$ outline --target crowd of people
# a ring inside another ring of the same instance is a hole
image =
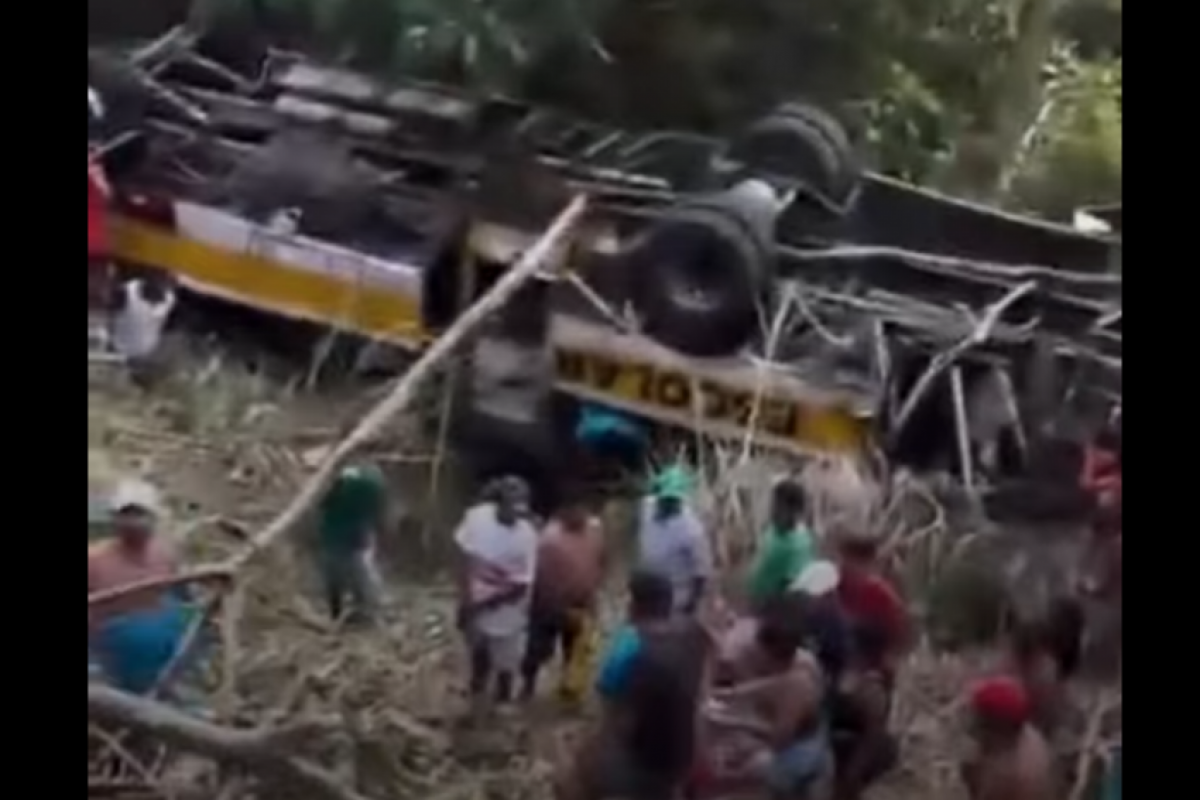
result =
[[[735,796],[854,800],[895,767],[903,753],[890,725],[894,689],[914,633],[906,602],[879,562],[879,542],[870,532],[844,526],[817,532],[809,528],[806,493],[788,479],[774,486],[769,523],[732,589],[717,576],[708,531],[693,505],[690,473],[678,465],[658,473],[639,509],[624,621],[606,632],[600,612],[617,545],[585,503],[569,502],[543,522],[530,511],[530,487],[518,477],[499,478],[465,513],[456,531],[457,623],[468,653],[466,683],[474,715],[515,707],[539,694],[539,680],[559,656],[557,696],[571,710],[594,701],[600,709],[557,774],[559,800],[655,800]],[[1043,617],[1015,627],[1006,664],[970,687],[965,702],[977,751],[962,767],[962,778],[973,800],[1058,800],[1064,783],[1054,744],[1061,721],[1065,685],[1079,669],[1083,624],[1079,602],[1065,597]],[[145,484],[125,484],[112,497],[113,535],[89,550],[89,598],[108,592],[120,597],[89,611],[89,669],[131,693],[156,692],[190,619],[187,593],[173,586],[120,595],[121,587],[168,579],[179,570],[177,555],[155,528],[160,512],[156,494]],[[329,615],[342,624],[371,623],[380,612],[380,583],[373,552],[388,509],[387,484],[381,471],[368,463],[345,467],[324,497],[318,514],[314,553]]]
[[[610,545],[599,520],[579,503],[565,505],[540,534],[530,520],[528,487],[513,477],[494,484],[490,497],[467,513],[459,530],[459,624],[471,653],[470,693],[477,708],[532,697],[539,674],[557,651],[562,654],[560,698],[577,706],[589,684],[603,711],[558,773],[559,800],[693,798],[727,796],[854,799],[894,768],[901,756],[899,741],[889,727],[897,678],[914,633],[905,601],[879,562],[879,541],[869,532],[843,526],[817,534],[806,524],[806,494],[798,484],[784,480],[774,488],[769,526],[735,591],[720,591],[707,532],[691,502],[690,476],[675,466],[658,475],[640,509],[626,620],[610,634],[596,670],[589,666]],[[1063,796],[1065,777],[1055,744],[1068,684],[1078,670],[1083,640],[1083,610],[1076,597],[1063,597],[1038,619],[1020,621],[1012,631],[1005,663],[970,686],[964,699],[976,748],[960,772],[969,795],[976,800],[1055,800]]]

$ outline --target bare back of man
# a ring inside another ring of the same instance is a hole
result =
[[[825,760],[824,746],[819,733],[819,717],[823,683],[810,654],[799,656],[792,670],[779,675],[750,680],[715,693],[706,711],[706,737],[710,748],[709,761],[720,783],[732,789],[768,787],[777,796],[795,796],[778,784],[805,784],[804,798],[823,797],[829,775],[821,762]],[[811,774],[808,778],[792,780],[776,774],[787,766]]]
[[[580,518],[554,519],[546,528],[539,542],[538,567],[536,586],[537,602],[559,608],[573,608],[591,605],[600,589],[604,577],[605,551],[604,535],[600,521],[592,516]]]
[[[964,765],[963,775],[971,800],[1056,800],[1061,796],[1054,758],[1047,740],[1032,722],[1032,706],[1027,690],[1018,678],[1006,675],[998,675],[976,681],[969,694],[968,707],[971,732],[978,748],[977,754]]]
[[[715,693],[707,717],[706,733],[711,747],[710,764],[723,790],[766,789],[773,798],[814,798],[828,793],[832,761],[822,723],[824,681],[817,658],[800,646],[806,637],[795,608],[784,598],[769,604],[758,620],[754,635],[735,637],[725,653],[725,679],[733,684]]]
[[[1046,739],[1034,726],[1030,725],[1024,730],[1011,750],[982,755],[978,763],[978,772],[971,800],[1057,800],[1059,786],[1055,774],[1054,759]]]

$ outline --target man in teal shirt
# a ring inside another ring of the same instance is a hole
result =
[[[331,485],[319,508],[317,555],[330,615],[338,621],[346,611],[354,621],[369,621],[374,617],[378,604],[378,589],[370,560],[374,542],[383,522],[386,506],[386,483],[382,473],[375,465],[355,465],[344,468]]]
[[[771,598],[786,593],[792,583],[815,558],[816,550],[813,535],[803,520],[806,508],[806,499],[802,487],[794,481],[784,480],[775,487],[772,497],[771,523],[761,542],[752,567],[748,584],[749,599],[756,609]]]

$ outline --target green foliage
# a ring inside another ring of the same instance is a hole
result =
[[[1120,60],[1112,63],[1080,64],[1050,100],[1054,104],[1038,144],[1013,186],[1014,199],[1019,205],[1063,218],[1080,205],[1108,203],[1122,195],[1122,69]]]
[[[300,30],[339,59],[376,69],[442,76],[467,81],[486,89],[511,89],[531,62],[551,43],[569,42],[573,47],[595,47],[590,33],[606,0],[557,0],[553,4],[527,0],[215,0],[225,12],[244,16],[251,15],[284,21],[287,28]]]
[[[977,560],[961,560],[946,566],[928,588],[925,623],[930,635],[938,647],[950,650],[964,649],[994,641],[1002,631],[1011,611],[1007,590],[996,569],[986,567]]]
[[[1018,204],[1058,213],[1081,198],[1110,200],[1120,184],[1119,99],[1121,0],[574,0],[210,0],[238,13],[287,19],[328,55],[365,67],[471,83],[484,89],[520,94],[625,124],[697,128],[726,132],[786,99],[805,98],[830,107],[855,129],[877,168],[915,182],[945,183],[956,190],[994,197],[996,186],[1014,186]],[[1064,55],[1071,79],[1057,82],[1053,111],[1030,154],[1022,144],[1051,90],[1045,64]]]

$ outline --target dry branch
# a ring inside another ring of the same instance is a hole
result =
[[[988,340],[1006,310],[1022,298],[1034,291],[1037,285],[1030,281],[1015,287],[1001,299],[988,308],[986,312],[969,334],[954,346],[938,354],[931,362],[926,370],[917,380],[903,403],[890,433],[892,437],[898,436],[904,429],[914,413],[939,378],[970,350]]]
[[[89,612],[98,612],[112,603],[139,595],[155,595],[173,589],[198,583],[222,583],[232,579],[233,573],[229,567],[222,565],[212,565],[196,568],[179,574],[149,579],[88,594],[88,604]]]
[[[1073,780],[1068,796],[1069,800],[1084,800],[1094,768],[1097,763],[1107,763],[1106,752],[1108,748],[1103,738],[1104,728],[1110,714],[1122,705],[1122,697],[1120,692],[1111,692],[1104,695],[1090,708],[1079,752],[1074,765]]]
[[[127,728],[189,751],[221,762],[246,767],[266,768],[294,786],[301,796],[331,800],[368,800],[364,796],[340,783],[331,773],[289,753],[297,741],[324,725],[315,723],[269,730],[246,730],[215,725],[190,716],[162,703],[134,696],[106,686],[88,683],[88,714],[90,722],[110,727]]]

